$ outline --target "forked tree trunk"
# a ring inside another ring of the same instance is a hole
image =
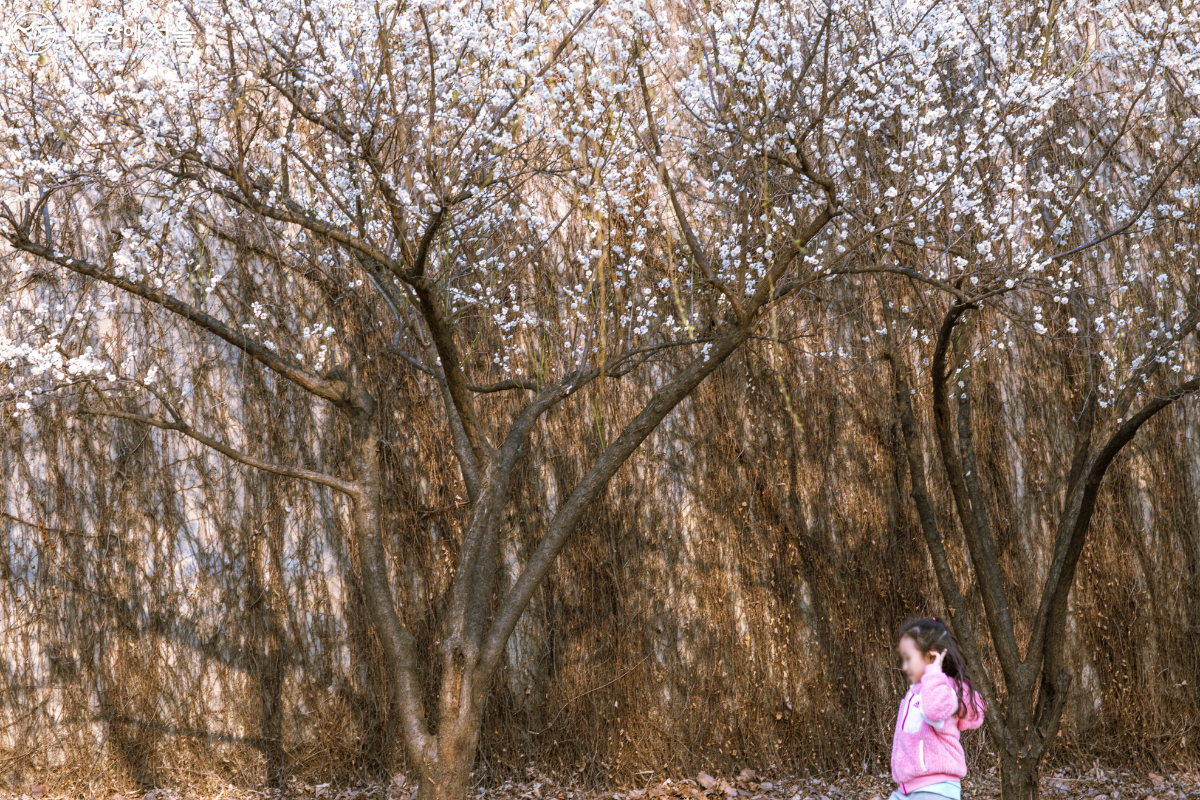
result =
[[[1096,366],[1089,362],[1087,398],[1078,418],[1074,451],[1054,543],[1054,551],[1023,656],[1019,648],[979,467],[976,461],[971,409],[971,375],[958,373],[958,390],[946,390],[955,365],[966,360],[968,337],[954,338],[955,330],[965,313],[979,305],[959,300],[944,314],[930,368],[935,438],[984,609],[986,627],[996,651],[1008,697],[1003,706],[976,642],[984,628],[963,596],[948,558],[933,499],[926,482],[924,447],[913,405],[909,366],[893,340],[885,343],[885,356],[892,368],[896,404],[910,476],[911,493],[955,636],[988,704],[986,724],[997,740],[1001,763],[1002,800],[1036,800],[1040,761],[1056,738],[1071,681],[1064,658],[1067,603],[1106,469],[1143,424],[1174,401],[1200,391],[1200,378],[1194,378],[1150,399],[1131,414],[1137,383],[1126,388],[1116,406],[1118,419],[1096,446]],[[1200,313],[1192,312],[1181,326],[1192,331],[1200,319]],[[883,312],[889,328],[895,325],[883,304]]]
[[[417,771],[420,800],[462,800],[466,795],[481,732],[482,710],[509,637],[532,596],[587,509],[600,496],[611,477],[666,416],[751,335],[756,323],[753,318],[739,323],[730,323],[713,339],[711,352],[696,358],[672,380],[660,386],[648,403],[604,452],[556,512],[543,539],[506,597],[495,608],[492,588],[497,568],[497,536],[503,507],[509,499],[509,477],[535,419],[567,391],[552,395],[544,393],[523,413],[480,476],[444,618],[440,626],[442,671],[435,718],[427,717],[422,703],[421,672],[411,636],[397,612],[387,574],[379,505],[381,483],[377,454],[379,435],[374,403],[363,394],[360,406],[351,412],[355,481],[353,530],[359,544],[358,565],[372,620],[394,674],[406,750]],[[767,297],[768,284],[756,296],[756,312]]]

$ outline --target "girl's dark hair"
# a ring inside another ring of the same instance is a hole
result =
[[[945,651],[942,667],[944,673],[953,680],[959,703],[955,717],[963,717],[967,712],[967,706],[964,700],[964,694],[972,703],[977,692],[974,681],[954,635],[942,619],[937,617],[923,618],[914,617],[904,621],[899,630],[899,638],[909,637],[920,652],[925,656],[932,651]]]

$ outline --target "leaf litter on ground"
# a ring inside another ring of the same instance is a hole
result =
[[[618,784],[605,787],[584,787],[577,779],[563,780],[528,770],[526,781],[506,781],[497,785],[476,787],[467,800],[887,800],[895,785],[887,774],[832,777],[761,775],[749,767],[730,775],[700,771],[693,777],[650,776],[636,785]],[[400,773],[389,782],[339,786],[329,783],[308,784],[294,779],[281,790],[224,786],[217,792],[200,792],[183,788],[154,789],[148,792],[126,791],[89,792],[50,781],[32,782],[19,793],[0,792],[0,800],[58,800],[62,798],[89,800],[323,800],[416,800],[416,783]],[[1200,771],[1136,772],[1103,770],[1097,766],[1079,770],[1044,772],[1039,795],[1045,800],[1200,800]],[[963,780],[963,800],[1001,800],[999,774],[993,769],[988,773]]]

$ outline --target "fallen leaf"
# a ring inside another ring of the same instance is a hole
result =
[[[1149,774],[1149,778],[1155,788],[1162,788],[1164,785],[1164,780],[1162,776],[1152,772]]]
[[[760,788],[765,791],[766,790],[770,790],[774,788],[774,784],[769,781],[764,781],[760,784]]]
[[[755,777],[755,773],[752,769],[744,768],[737,777],[738,782],[751,782]]]
[[[716,784],[716,780],[711,776],[704,772],[700,772],[697,777],[697,781],[702,788],[706,790],[711,789]]]

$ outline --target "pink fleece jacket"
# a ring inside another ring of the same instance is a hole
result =
[[[904,794],[941,781],[960,781],[967,773],[964,751],[959,738],[962,730],[978,728],[983,721],[987,703],[978,693],[970,692],[971,698],[964,698],[969,708],[962,718],[954,717],[958,704],[954,681],[935,664],[928,664],[920,681],[911,685],[901,704],[894,733],[891,760],[892,776]]]

